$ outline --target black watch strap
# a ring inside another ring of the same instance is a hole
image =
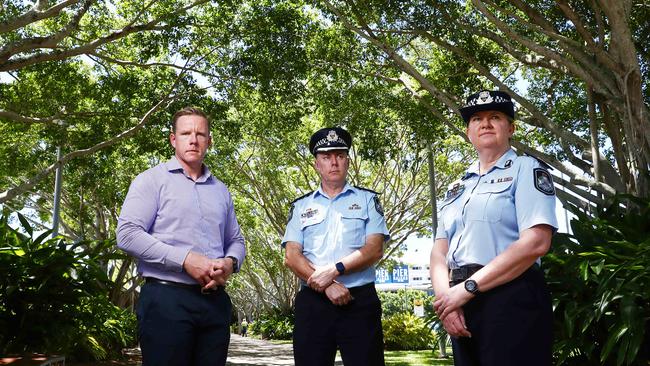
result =
[[[345,272],[345,267],[342,262],[337,262],[335,265],[336,268],[340,275],[343,275]]]
[[[235,273],[239,272],[239,270],[238,259],[236,257],[232,256],[228,256],[225,258],[229,258],[232,259],[233,265],[233,273]]]

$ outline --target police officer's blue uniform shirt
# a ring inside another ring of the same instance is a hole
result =
[[[545,224],[552,226],[555,230],[558,226],[555,211],[556,196],[551,177],[543,163],[531,157],[518,155],[510,148],[486,174],[480,176],[478,162],[472,165],[462,179],[451,184],[441,205],[436,239],[448,239],[449,246],[447,261],[449,268],[457,268],[464,265],[473,264],[485,265],[519,238],[521,232],[536,225]]]
[[[296,242],[302,245],[303,255],[312,263],[318,266],[332,264],[364,246],[368,235],[373,234],[384,234],[384,242],[390,238],[381,207],[375,193],[367,190],[354,187],[346,183],[341,193],[331,199],[323,192],[321,187],[317,190],[299,199],[293,203],[285,234],[282,243],[283,247],[289,241]],[[365,270],[339,276],[336,280],[349,288],[364,285],[375,281],[375,267],[371,266]]]

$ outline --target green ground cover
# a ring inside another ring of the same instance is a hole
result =
[[[431,350],[409,351],[385,351],[385,356],[386,366],[404,366],[445,365],[453,365],[453,359],[451,356],[451,349],[448,349],[449,358],[440,358],[439,352],[432,352]]]

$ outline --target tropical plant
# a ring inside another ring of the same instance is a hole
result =
[[[402,312],[383,319],[382,322],[385,348],[389,350],[415,350],[432,348],[435,342],[435,336],[431,329],[423,319],[410,313]]]
[[[554,238],[551,252],[543,261],[548,280],[554,300],[555,325],[555,355],[558,365],[646,365],[650,356],[650,247],[650,201],[624,196],[617,196],[607,208],[599,211],[596,217],[591,217],[576,211],[577,216],[571,223],[573,234],[558,234]]]
[[[16,213],[26,235],[9,226],[9,215],[5,212],[0,218],[0,268],[4,269],[0,282],[0,353],[5,354],[32,352],[65,354],[71,360],[101,359],[118,355],[121,348],[132,345],[135,340],[135,317],[130,313],[113,305],[109,300],[107,292],[109,281],[101,264],[115,255],[102,254],[107,252],[106,248],[114,245],[114,241],[79,242],[71,244],[58,237],[47,239],[51,232],[47,231],[34,238],[34,230],[22,214]]]

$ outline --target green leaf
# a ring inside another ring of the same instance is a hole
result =
[[[628,327],[622,324],[617,327],[615,331],[611,333],[607,339],[606,343],[601,352],[600,361],[603,362],[607,359],[612,350],[622,335],[628,331]]]
[[[28,234],[31,237],[33,233],[33,230],[27,219],[19,212],[16,212],[17,215],[21,224],[24,229]]]
[[[597,265],[593,266],[591,266],[592,269],[596,275],[600,275],[600,273],[601,273],[605,263],[605,260],[600,260]]]

